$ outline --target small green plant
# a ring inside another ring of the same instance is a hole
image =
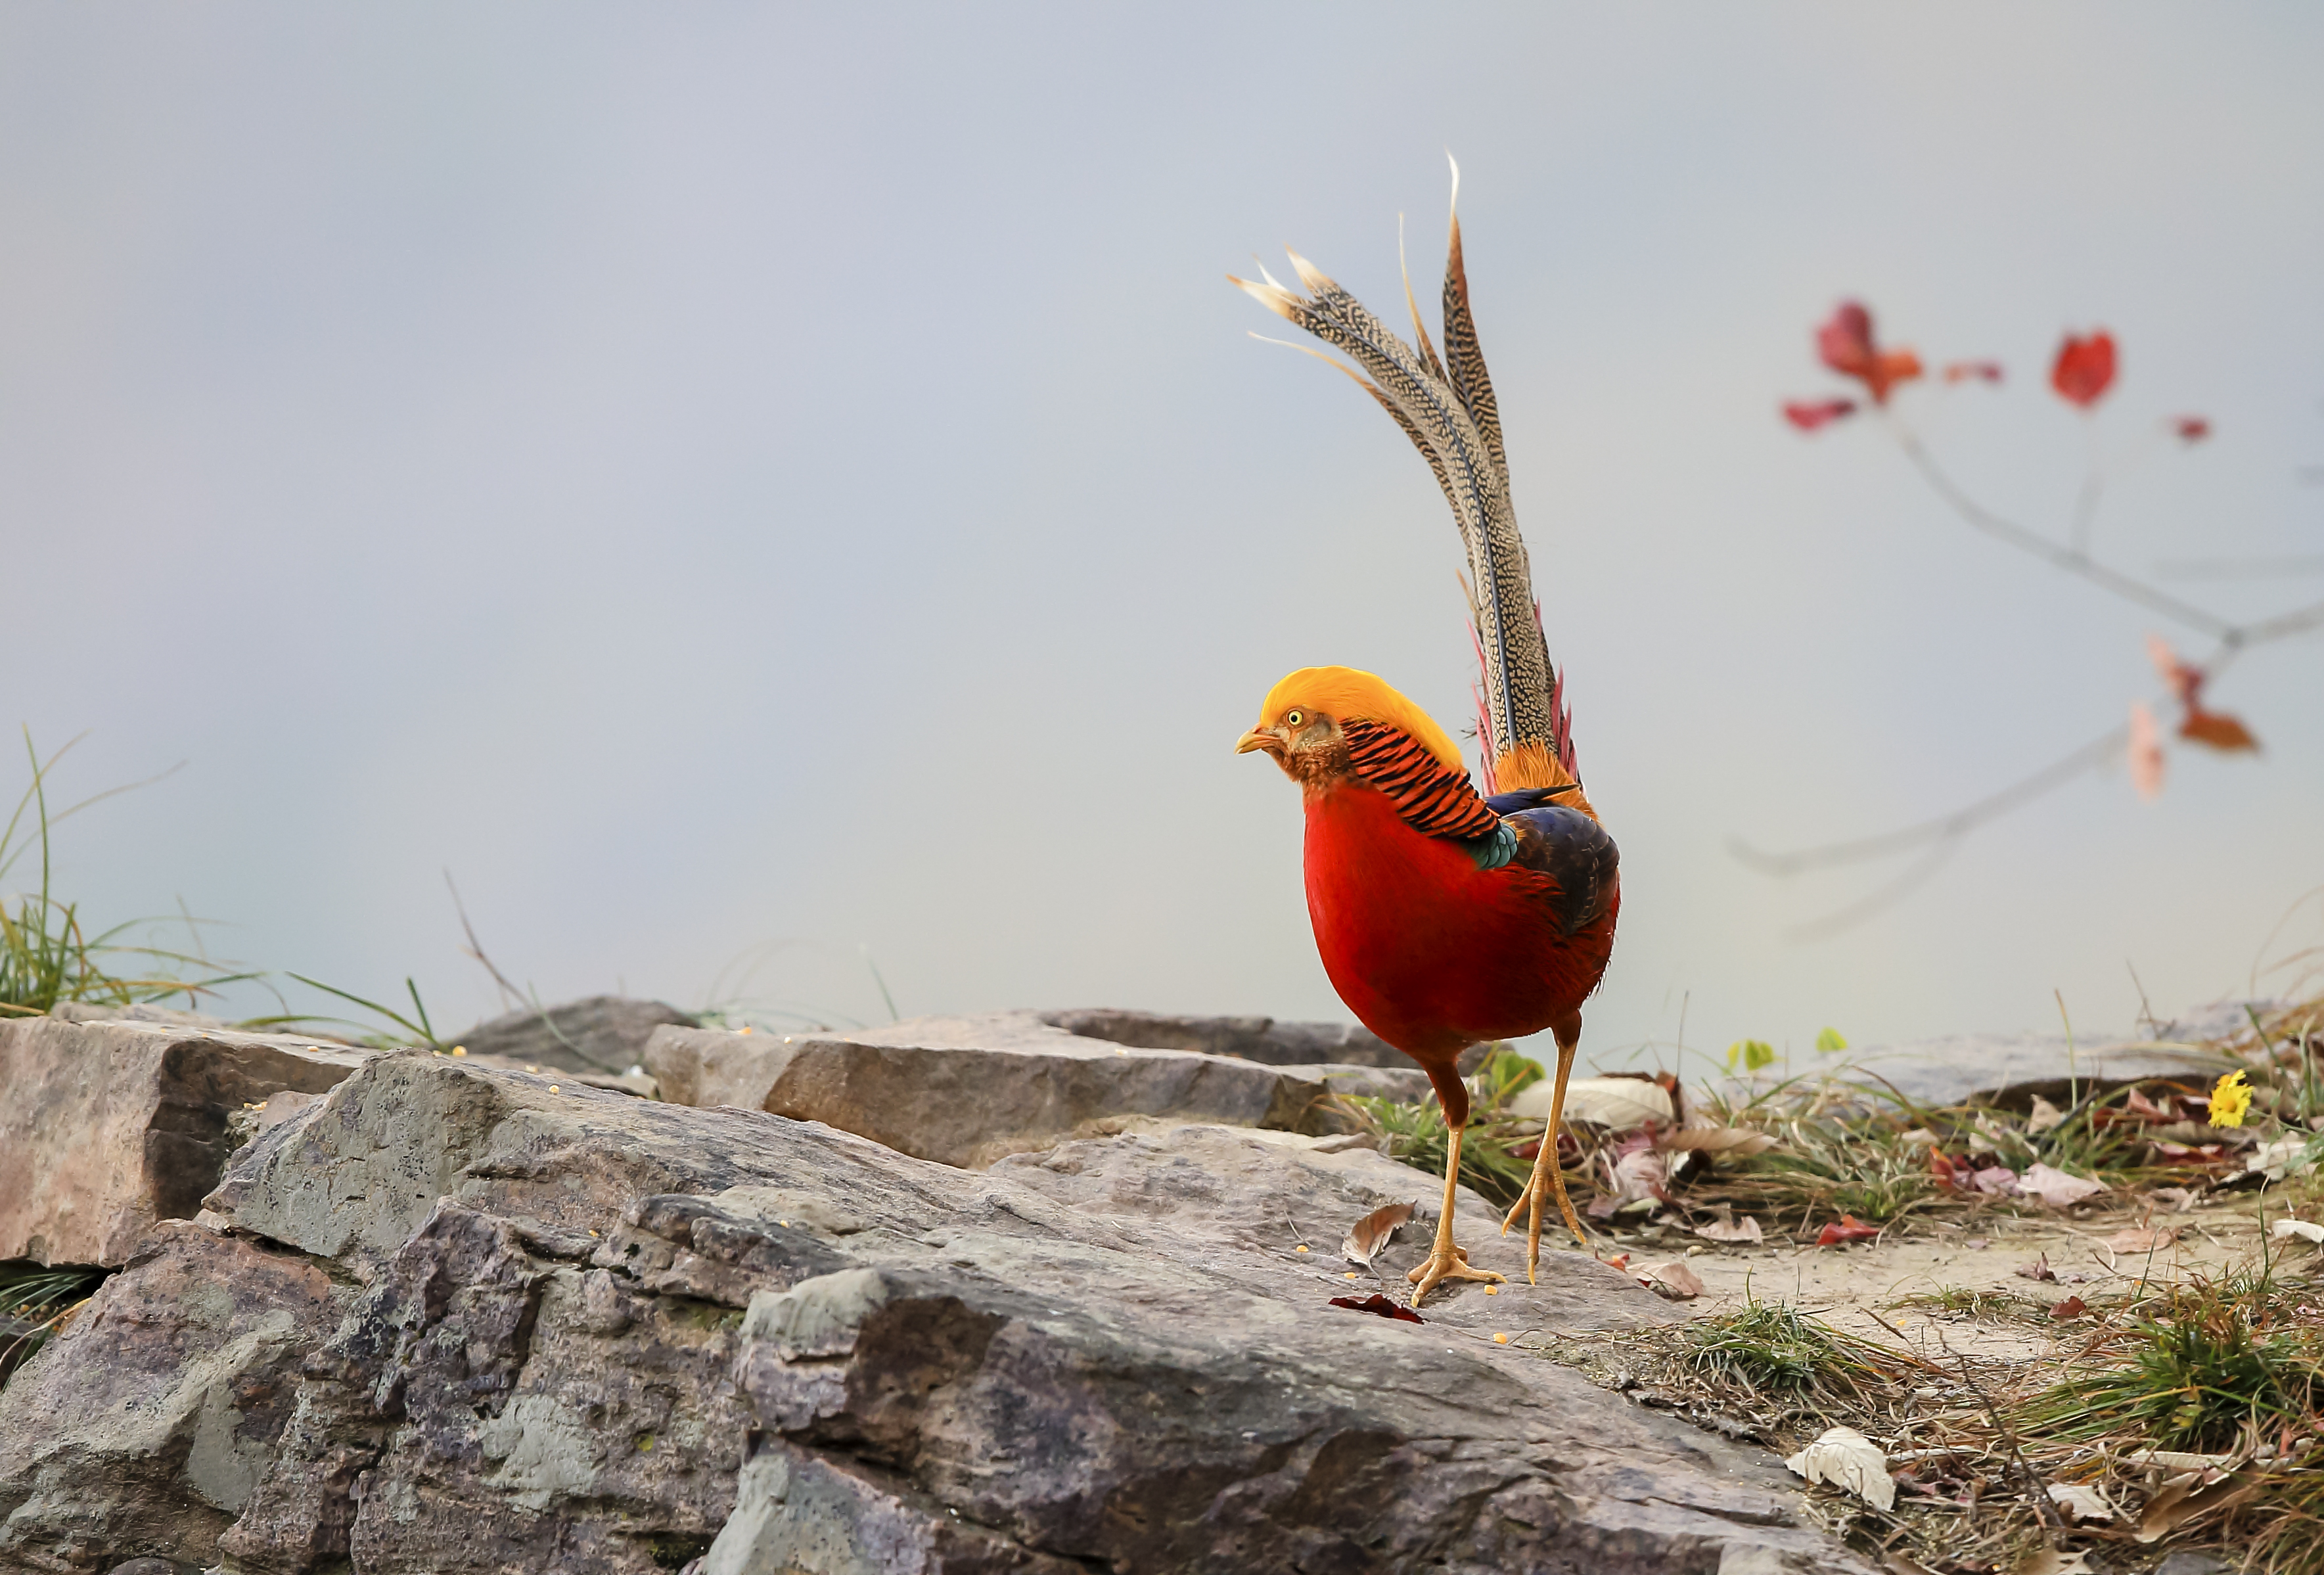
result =
[[[44,1015],[66,1000],[119,1007],[163,999],[183,992],[190,1007],[204,994],[248,976],[219,973],[203,959],[149,945],[133,944],[127,938],[147,921],[133,921],[95,932],[85,926],[77,905],[59,898],[53,889],[51,827],[124,788],[100,792],[51,816],[46,792],[46,778],[71,744],[42,761],[27,731],[24,742],[31,767],[31,781],[0,834],[0,880],[27,854],[38,850],[40,878],[37,889],[0,898],[0,1018]],[[192,979],[179,976],[189,970],[207,976]]]
[[[2324,1338],[2299,1318],[2296,1301],[2262,1275],[2192,1282],[2166,1290],[2158,1303],[2124,1323],[2090,1355],[2115,1357],[2092,1371],[2078,1371],[2030,1403],[2028,1419],[2064,1441],[2116,1438],[2149,1447],[2199,1451],[2229,1450],[2247,1432],[2271,1437],[2279,1427],[2312,1431],[2324,1394]]]
[[[1861,1404],[1895,1381],[1898,1360],[1877,1345],[1829,1326],[1788,1303],[1755,1301],[1738,1312],[1696,1319],[1677,1331],[1680,1364],[1704,1379],[1736,1387],[1758,1399],[1786,1395],[1824,1406]]]
[[[1748,1073],[1755,1073],[1773,1064],[1775,1059],[1775,1052],[1766,1042],[1752,1039],[1743,1039],[1731,1044],[1727,1053],[1727,1064],[1730,1070],[1739,1069]]]
[[[1821,1030],[1814,1043],[1814,1046],[1818,1053],[1827,1055],[1848,1049],[1848,1042],[1836,1028],[1828,1026]]]
[[[106,1277],[104,1270],[75,1266],[55,1267],[20,1262],[0,1266],[0,1383],[35,1354],[55,1331],[84,1303]]]
[[[1540,1141],[1541,1121],[1512,1116],[1506,1108],[1513,1096],[1545,1076],[1540,1064],[1499,1044],[1469,1081],[1472,1111],[1462,1138],[1461,1181],[1490,1202],[1506,1207],[1520,1196],[1535,1165],[1527,1141]],[[1442,1178],[1450,1138],[1440,1105],[1433,1099],[1413,1103],[1367,1096],[1343,1096],[1365,1129],[1382,1141],[1383,1150],[1393,1159]]]
[[[1904,1308],[1983,1322],[2029,1321],[2049,1322],[2047,1305],[2036,1300],[2004,1292],[1960,1286],[1941,1286],[1933,1291],[1905,1295],[1887,1304],[1892,1308]]]

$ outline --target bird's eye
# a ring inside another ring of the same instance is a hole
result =
[[[1295,709],[1286,714],[1284,720],[1286,725],[1296,729],[1304,725],[1305,718],[1302,711]]]

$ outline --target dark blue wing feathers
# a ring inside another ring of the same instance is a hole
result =
[[[1558,888],[1551,907],[1562,933],[1571,935],[1604,914],[1618,887],[1618,852],[1613,839],[1596,820],[1578,810],[1552,804],[1505,811],[1506,823],[1517,833],[1517,847],[1510,864],[1547,876]],[[1555,792],[1537,789],[1496,796],[1495,804]]]

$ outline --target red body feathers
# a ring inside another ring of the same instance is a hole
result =
[[[1548,873],[1515,864],[1485,870],[1462,843],[1425,834],[1406,822],[1388,795],[1354,777],[1305,794],[1305,877],[1308,905],[1322,960],[1337,992],[1369,1028],[1425,1065],[1449,1064],[1471,1043],[1536,1034],[1578,1009],[1601,978],[1612,947],[1619,892],[1569,935],[1558,925],[1559,882]]]

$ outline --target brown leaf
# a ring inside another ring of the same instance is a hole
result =
[[[2116,1511],[2099,1488],[2090,1485],[2052,1483],[2047,1488],[2048,1495],[2071,1522],[2110,1521],[2116,1518]]]
[[[1747,1215],[1738,1219],[1720,1219],[1694,1228],[1697,1235],[1714,1241],[1760,1244],[1764,1239],[1762,1229],[1755,1217]]]
[[[1427,1322],[1416,1312],[1397,1303],[1384,1294],[1374,1293],[1364,1298],[1335,1297],[1329,1299],[1330,1305],[1362,1312],[1394,1320],[1423,1323]]]
[[[1417,1207],[1416,1202],[1381,1206],[1360,1219],[1349,1229],[1340,1248],[1345,1260],[1369,1270],[1377,1254],[1392,1240],[1401,1227],[1412,1219]]]
[[[2034,1548],[2010,1567],[2009,1575],[2091,1575],[2086,1552],[2063,1553],[2045,1543]]]
[[[2052,1321],[2062,1322],[2070,1321],[2082,1317],[2088,1311],[2086,1304],[2079,1295],[2070,1295],[2051,1306],[2049,1315]]]
[[[2116,1252],[2144,1254],[2168,1248],[2178,1239],[2178,1231],[2168,1228],[2129,1227],[2119,1231],[2107,1239],[2107,1246]]]
[[[1879,1228],[1867,1224],[1848,1214],[1844,1214],[1840,1220],[1827,1223],[1820,1231],[1814,1245],[1820,1248],[1854,1241],[1877,1239],[1880,1234]]]
[[[2204,1485],[2205,1472],[2190,1472],[2169,1479],[2148,1504],[2134,1536],[2140,1544],[2156,1543],[2195,1517],[2247,1497],[2257,1488],[2255,1482],[2237,1486],[2231,1478]]]
[[[2047,1263],[2045,1251],[2030,1263],[2021,1265],[2014,1271],[2017,1276],[2039,1282],[2056,1282],[2057,1276]]]
[[[2255,751],[2259,748],[2258,741],[2240,720],[2230,714],[2207,711],[2191,705],[2178,732],[2181,737],[2222,751]]]
[[[2052,1207],[2068,1207],[2107,1190],[2103,1184],[2067,1174],[2038,1161],[2018,1178],[2016,1185],[2019,1193],[2032,1196]]]
[[[1680,1128],[1657,1138],[1658,1145],[1666,1149],[1689,1150],[1748,1158],[1775,1147],[1777,1142],[1772,1135],[1748,1128],[1729,1127],[1692,1127]]]
[[[1692,1300],[1702,1294],[1706,1287],[1699,1276],[1683,1260],[1675,1260],[1638,1270],[1636,1276],[1641,1285],[1667,1299],[1677,1301]]]

